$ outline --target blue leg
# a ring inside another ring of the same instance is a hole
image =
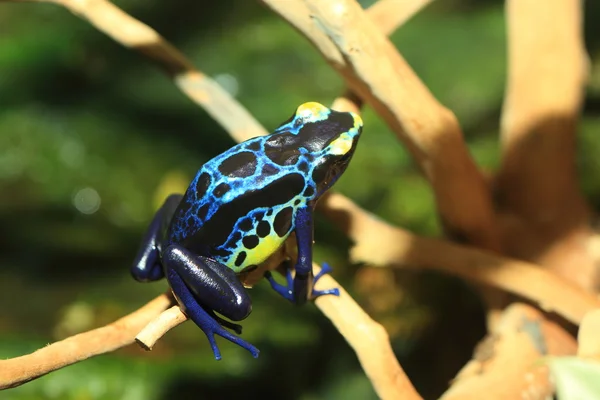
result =
[[[207,337],[217,360],[222,358],[213,335],[219,335],[249,351],[256,358],[259,352],[254,346],[245,341],[226,330],[223,325],[238,332],[241,327],[217,316],[215,312],[235,321],[243,319],[251,312],[251,303],[245,289],[233,271],[226,266],[206,257],[198,256],[191,253],[186,249],[178,245],[171,245],[163,251],[163,261],[171,288],[180,306],[187,316],[194,321]]]
[[[270,271],[265,272],[265,277],[269,282],[273,290],[274,290],[283,297],[288,300],[292,302],[294,301],[293,292],[293,279],[290,263],[286,261],[283,263],[287,265],[285,265],[287,285],[283,285],[277,282],[273,277]]]
[[[312,294],[313,299],[322,295],[332,295],[339,296],[339,288],[331,288],[333,289],[317,290],[313,289]],[[332,272],[332,268],[329,264],[324,262],[321,266],[322,267],[318,274],[314,278],[313,284],[317,282],[321,277],[327,274]]]
[[[265,274],[274,290],[280,294],[285,298],[299,305],[303,304],[309,299],[313,299],[325,294],[339,295],[339,290],[336,288],[319,291],[313,289],[314,283],[325,274],[332,270],[327,264],[323,264],[323,269],[316,277],[313,275],[312,262],[313,226],[313,211],[312,207],[306,207],[298,210],[294,218],[298,252],[298,258],[295,267],[296,274],[292,281],[291,272],[288,268],[287,283],[287,287],[276,282],[270,273]]]
[[[160,238],[162,227],[168,223],[181,199],[182,195],[171,195],[166,200],[162,207],[156,213],[147,231],[131,269],[131,274],[137,281],[144,282],[154,281],[164,278],[164,273],[159,258],[159,250]]]

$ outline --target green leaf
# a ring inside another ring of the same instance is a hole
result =
[[[587,400],[600,398],[600,362],[582,359],[577,357],[558,357],[552,359],[549,363],[550,369],[556,386],[557,396],[558,400]]]

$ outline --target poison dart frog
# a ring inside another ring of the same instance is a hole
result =
[[[319,291],[312,288],[320,277],[332,270],[326,264],[315,277],[312,269],[313,215],[316,202],[337,180],[345,170],[354,152],[362,130],[362,119],[355,113],[333,111],[318,103],[308,102],[299,106],[293,116],[269,135],[252,138],[231,148],[207,162],[200,168],[184,195],[170,195],[152,220],[131,270],[134,279],[144,282],[166,278],[182,311],[206,334],[216,359],[222,358],[214,336],[219,335],[249,351],[254,357],[258,357],[258,349],[226,329],[241,334],[241,326],[225,319],[241,321],[251,313],[251,301],[237,274],[255,269],[282,245],[291,232],[295,232],[298,251],[294,278],[288,268],[287,286],[277,283],[268,271],[265,276],[274,290],[293,303],[300,304],[325,294],[340,295],[337,288]]]

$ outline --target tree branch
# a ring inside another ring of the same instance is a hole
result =
[[[30,354],[6,360],[0,360],[0,390],[15,387],[23,384],[56,370],[94,356],[110,352],[133,343],[136,335],[142,328],[172,305],[172,296],[163,294],[132,313],[108,325],[83,333],[79,334],[49,345]]]
[[[578,343],[579,345],[577,354],[581,357],[593,358],[600,361],[600,309],[596,309],[588,312],[584,317],[578,332]]]
[[[388,36],[392,34],[395,30],[406,22],[418,12],[434,0],[378,0],[366,10],[369,17],[377,26],[379,30],[383,35]]]
[[[370,380],[378,396],[383,399],[405,400],[416,400],[421,398],[413,386],[398,362],[391,347],[388,334],[381,325],[369,317],[343,288],[329,275],[324,275],[316,284],[317,290],[334,287],[338,287],[340,291],[340,296],[321,296],[315,300],[316,305],[331,322],[354,350],[357,355],[363,369]],[[164,312],[152,322],[146,326],[136,339],[145,349],[151,349],[158,339],[168,331],[186,320],[186,316],[175,306]],[[320,269],[319,265],[313,264],[314,270],[317,274]]]
[[[102,32],[124,46],[137,51],[153,62],[169,76],[183,93],[195,103],[205,109],[209,115],[217,121],[236,141],[240,142],[252,137],[263,135],[268,133],[249,112],[214,81],[195,68],[191,62],[177,49],[154,30],[126,13],[110,2],[105,0],[9,0],[16,2],[42,2],[53,3],[63,6],[79,17],[87,21]]]
[[[576,127],[582,102],[584,85],[587,77],[587,60],[583,41],[581,0],[552,0],[545,2],[543,7],[535,0],[507,0],[506,5],[508,37],[508,80],[501,124],[502,162],[497,181],[499,207],[502,214],[504,247],[507,254],[532,261],[551,268],[554,272],[591,291],[597,287],[596,261],[587,253],[586,238],[592,233],[588,227],[589,210],[579,188],[576,176],[575,143]]]
[[[320,210],[349,237],[356,243],[351,250],[351,259],[355,262],[364,262],[378,266],[388,266],[396,268],[419,268],[436,270],[495,287],[528,299],[538,304],[543,310],[556,313],[575,324],[579,324],[586,313],[596,308],[600,308],[600,300],[557,276],[531,263],[502,257],[489,252],[436,239],[419,237],[405,230],[392,226],[362,209],[348,199],[338,194],[330,194],[322,199],[319,204]]]
[[[472,360],[459,372],[451,387],[440,399],[447,400],[475,400],[484,397],[489,400],[514,399],[520,398],[543,399],[552,397],[554,389],[549,377],[547,364],[540,362],[543,357],[549,355],[563,356],[575,354],[577,345],[574,339],[558,325],[545,319],[543,314],[531,307],[524,304],[515,303],[507,308],[502,314],[494,330],[480,344],[476,350]]]
[[[284,18],[310,40],[345,80],[348,87],[371,105],[374,109],[387,123],[404,143],[432,185],[443,224],[452,236],[464,239],[481,247],[499,250],[499,241],[496,232],[491,200],[483,179],[469,155],[455,116],[438,102],[419,79],[393,46],[378,29],[356,2],[349,0],[316,1],[310,0],[261,0],[270,8]]]
[[[104,0],[51,0],[56,3],[65,6],[123,45],[137,50],[154,61],[174,79],[183,92],[208,111],[238,141],[267,132],[250,115],[246,110],[217,85],[194,68],[187,59],[153,30]],[[164,301],[168,298],[164,295],[139,310],[110,325],[53,344],[32,354],[0,362],[0,388],[14,387],[57,369],[96,355],[108,352],[132,343],[135,339],[145,349],[151,349],[155,342],[169,330],[187,320],[177,306],[166,309],[171,303]],[[385,329],[367,316],[341,287],[342,297],[333,299],[320,298],[316,305],[333,322],[356,352],[377,393],[384,399],[421,399],[395,359]],[[324,277],[318,284],[340,287],[331,277]],[[114,329],[119,335],[111,334]],[[60,353],[62,357],[53,357]]]

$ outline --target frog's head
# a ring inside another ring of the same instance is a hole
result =
[[[312,174],[310,178],[316,184],[318,193],[323,193],[338,179],[345,170],[353,154],[362,130],[363,123],[360,116],[351,112],[340,112],[332,110],[316,102],[308,102],[299,106],[292,117],[275,131],[274,140],[277,136],[278,159],[286,159],[284,163],[291,163],[300,156],[310,161]]]

